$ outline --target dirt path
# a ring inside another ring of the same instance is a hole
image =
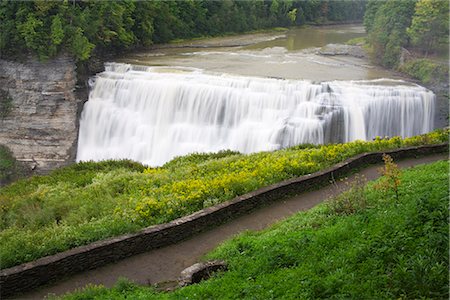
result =
[[[311,208],[324,200],[345,190],[346,184],[338,182],[337,187],[331,185],[312,192],[307,192],[286,200],[274,203],[269,206],[261,208],[248,215],[242,216],[227,223],[195,236],[188,240],[176,244],[131,257],[97,269],[80,273],[65,280],[33,291],[17,297],[16,299],[41,299],[50,294],[60,295],[84,286],[90,283],[111,286],[122,276],[142,284],[152,284],[165,281],[175,280],[183,269],[199,261],[201,257],[225,240],[245,230],[260,230],[299,211],[306,210]],[[397,162],[399,166],[403,168],[449,158],[445,153],[416,159],[408,159]],[[378,177],[377,166],[371,166],[358,173],[365,176],[369,181]],[[355,177],[351,175],[350,181]]]

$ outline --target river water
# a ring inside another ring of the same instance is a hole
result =
[[[211,72],[263,77],[270,77],[290,79],[303,79],[315,81],[371,79],[386,78],[396,78],[395,75],[383,69],[371,65],[366,58],[361,58],[349,56],[324,56],[317,53],[320,47],[330,44],[337,44],[344,43],[350,39],[366,36],[363,26],[349,25],[341,25],[339,26],[310,27],[294,28],[287,31],[245,35],[225,38],[216,38],[172,45],[173,48],[164,47],[150,51],[129,55],[117,61],[126,63],[153,66],[163,66],[197,68]]]
[[[275,150],[303,143],[318,144],[359,140],[370,140],[377,136],[412,136],[432,130],[435,105],[435,95],[424,88],[398,79],[394,74],[371,65],[361,50],[347,47],[325,45],[343,43],[349,39],[365,36],[362,26],[346,25],[338,26],[296,28],[283,32],[273,32],[193,41],[162,46],[146,52],[131,54],[105,66],[105,71],[91,80],[92,91],[81,116],[77,160],[132,159],[154,166],[162,165],[174,157],[194,152],[208,152],[229,149],[246,153]]]

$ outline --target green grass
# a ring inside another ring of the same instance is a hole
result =
[[[262,232],[247,232],[223,244],[207,256],[211,259],[225,259],[229,265],[229,271],[216,274],[212,279],[168,293],[159,293],[149,287],[141,287],[123,280],[111,289],[100,286],[91,286],[84,290],[64,296],[66,300],[91,299],[325,299],[449,299],[448,272],[448,196],[448,161],[441,161],[432,164],[419,166],[403,172],[400,177],[399,196],[398,201],[392,191],[379,189],[377,184],[370,183],[367,187],[359,187],[348,193],[305,212],[300,213]],[[342,197],[354,200],[356,209],[344,211],[336,210],[336,202],[342,202]]]
[[[358,38],[354,38],[349,40],[344,44],[351,45],[363,45],[367,44],[367,38],[365,37],[356,37]]]
[[[38,176],[22,180],[0,189],[0,259],[3,269],[105,238],[136,231],[153,224],[164,223],[273,183],[317,171],[360,153],[397,148],[404,146],[448,142],[448,131],[441,130],[426,135],[404,139],[397,138],[387,139],[380,139],[370,142],[357,141],[352,143],[320,146],[302,145],[283,150],[245,155],[230,151],[225,151],[213,154],[197,154],[176,158],[161,168],[146,168],[140,164],[128,161],[109,161],[97,163],[81,163],[57,170],[47,176]]]

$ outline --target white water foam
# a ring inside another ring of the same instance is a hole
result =
[[[111,63],[106,65],[106,71],[97,75],[92,82],[92,91],[81,115],[77,161],[113,159],[132,159],[153,166],[161,165],[174,157],[194,152],[208,152],[229,149],[246,153],[275,150],[303,143],[349,142],[357,139],[370,140],[377,136],[389,136],[400,135],[404,137],[432,131],[435,97],[433,93],[419,86],[407,86],[398,81],[389,86],[374,84],[369,81],[344,82],[340,81],[317,83],[303,81],[207,74],[197,70],[193,72],[161,72],[158,68]]]

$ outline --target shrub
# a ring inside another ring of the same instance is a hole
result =
[[[10,150],[4,145],[0,145],[0,186],[4,185],[25,175],[25,170],[21,164],[17,161]]]
[[[331,214],[344,215],[349,215],[365,209],[367,206],[367,199],[365,193],[365,188],[366,180],[364,176],[356,175],[354,182],[346,182],[347,187],[350,187],[349,190],[343,192],[339,195],[328,200],[328,205]]]
[[[394,192],[397,202],[399,201],[399,187],[401,182],[400,179],[401,172],[397,165],[393,161],[392,157],[386,154],[383,154],[384,167],[379,169],[380,174],[384,177],[380,180],[375,187],[386,193],[390,192]]]
[[[427,59],[416,59],[407,62],[401,66],[400,66],[399,70],[420,81],[425,84],[443,82],[448,78],[448,71],[449,73],[448,65],[440,64],[431,60]]]
[[[13,101],[11,97],[7,91],[0,89],[0,119],[3,119],[7,117],[11,112],[13,108]]]
[[[346,44],[349,45],[364,45],[368,42],[367,41],[366,37],[357,37],[359,38],[354,38],[347,41]]]

